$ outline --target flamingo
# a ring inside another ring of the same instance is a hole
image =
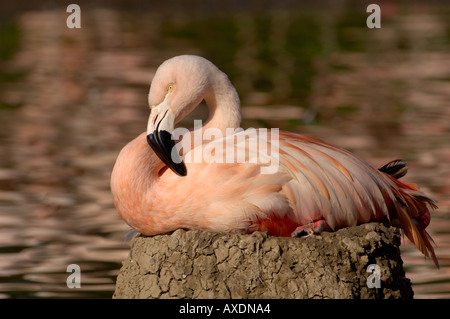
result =
[[[172,135],[176,124],[204,100],[209,108],[209,117],[201,129],[213,128],[224,134],[224,139],[201,140],[201,145],[221,142],[243,133],[239,132],[226,136],[227,128],[238,128],[241,122],[240,101],[236,90],[226,75],[207,59],[192,55],[181,55],[167,60],[159,66],[153,78],[148,97],[150,113],[146,130],[129,143],[121,150],[113,169],[111,179],[111,188],[114,204],[122,219],[136,231],[149,236],[173,231],[177,229],[197,229],[215,232],[231,232],[250,233],[256,231],[266,231],[273,236],[291,236],[308,235],[374,221],[384,222],[401,228],[405,234],[426,257],[431,257],[438,268],[439,266],[432,244],[433,240],[426,230],[430,220],[430,208],[437,208],[435,200],[422,193],[415,184],[408,184],[397,180],[406,173],[406,163],[400,160],[393,161],[378,169],[374,168],[362,159],[348,151],[315,138],[291,132],[281,131],[275,136],[269,135],[266,140],[253,140],[265,147],[278,142],[277,158],[278,170],[270,174],[261,174],[264,165],[261,160],[255,162],[231,163],[187,162],[182,159],[196,148],[187,149],[183,155],[173,151],[175,146],[194,136],[199,128],[192,129],[176,141]],[[248,143],[235,143],[236,149],[249,149]],[[261,133],[259,128],[252,135]]]

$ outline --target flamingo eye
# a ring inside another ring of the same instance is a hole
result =
[[[169,84],[167,88],[167,92],[172,92],[173,91],[175,87],[173,83]]]

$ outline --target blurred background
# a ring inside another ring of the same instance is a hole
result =
[[[403,180],[416,183],[439,202],[439,209],[433,212],[429,230],[437,245],[436,251],[441,264],[439,271],[405,239],[401,247],[406,276],[412,280],[416,298],[450,298],[450,3],[446,1],[320,1],[216,1],[199,0],[181,1],[19,1],[0,2],[0,298],[111,298],[121,262],[127,257],[129,244],[124,240],[128,227],[119,217],[113,205],[109,188],[110,174],[119,151],[126,143],[145,130],[148,114],[147,96],[152,77],[158,65],[166,59],[179,54],[195,54],[205,56],[228,74],[240,94],[244,121],[242,127],[277,127],[306,134],[348,149],[378,167],[393,159],[402,158],[409,162],[409,173]],[[381,29],[370,29],[366,27],[367,5],[376,2],[381,8]],[[81,267],[81,289],[70,289],[66,287],[67,266],[73,262]],[[81,29],[68,29],[66,7],[74,2],[81,6]],[[194,118],[206,118],[204,105],[193,113],[182,125],[189,126]]]

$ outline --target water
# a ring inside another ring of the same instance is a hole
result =
[[[417,182],[421,188],[439,201],[439,210],[435,211],[429,230],[438,246],[436,252],[442,265],[439,271],[406,240],[402,247],[402,257],[417,298],[450,298],[450,106],[450,24],[443,10],[430,5],[382,8],[385,18],[382,29],[370,33],[364,26],[365,12],[357,16],[344,2],[325,15],[319,9],[303,8],[254,12],[230,7],[219,15],[214,7],[179,8],[172,13],[163,8],[159,10],[127,10],[111,7],[82,6],[82,29],[67,29],[65,8],[45,6],[16,13],[10,24],[21,32],[17,36],[20,46],[0,65],[0,294],[1,298],[111,298],[121,262],[128,255],[128,244],[124,240],[128,228],[118,216],[112,203],[109,187],[110,174],[119,150],[130,140],[145,130],[148,115],[147,98],[149,84],[157,66],[170,56],[186,53],[200,54],[212,60],[229,74],[241,94],[244,118],[243,127],[278,127],[307,134],[350,149],[377,167],[397,157],[407,159],[410,170],[405,180]],[[67,289],[67,265],[77,263],[82,269],[81,289]],[[204,116],[199,110],[191,118]]]

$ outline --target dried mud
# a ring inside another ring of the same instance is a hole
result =
[[[400,239],[400,231],[393,227],[387,227],[378,223],[370,223],[333,232],[297,238],[270,237],[266,233],[240,234],[227,234],[213,233],[195,230],[178,230],[173,233],[151,237],[139,236],[133,239],[129,256],[124,262],[118,276],[114,298],[413,298],[413,293],[409,279],[405,278],[399,249]],[[381,288],[368,288],[367,278],[372,274],[366,271],[369,264],[377,264],[380,268]]]

